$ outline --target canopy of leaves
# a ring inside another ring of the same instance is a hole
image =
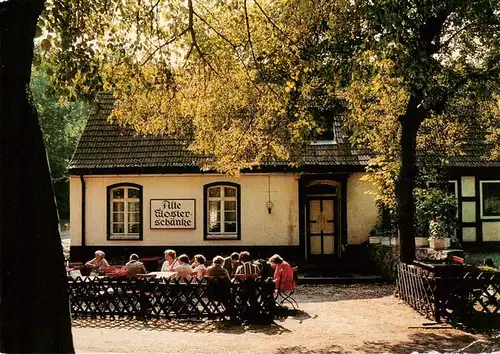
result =
[[[42,55],[54,68],[51,78],[64,96],[71,98],[82,96],[91,97],[99,90],[111,91],[118,101],[112,119],[121,124],[129,124],[141,133],[185,134],[193,139],[192,150],[215,157],[208,167],[227,172],[253,166],[269,158],[296,160],[305,144],[321,131],[323,112],[347,110],[347,125],[353,133],[352,143],[365,145],[378,154],[371,167],[383,193],[393,196],[394,178],[398,170],[398,120],[412,99],[430,120],[421,129],[420,144],[440,149],[455,146],[449,153],[460,153],[458,141],[464,132],[462,122],[475,121],[487,108],[498,89],[499,73],[499,11],[497,3],[491,0],[354,0],[95,0],[50,1],[40,24],[49,43]]]
[[[39,122],[42,129],[46,148],[60,216],[66,219],[69,215],[69,189],[68,168],[69,162],[76,147],[80,136],[85,125],[86,118],[90,112],[90,105],[81,102],[67,103],[61,103],[49,93],[51,91],[47,85],[46,70],[43,66],[35,65],[32,71],[31,87],[33,102],[38,112]]]

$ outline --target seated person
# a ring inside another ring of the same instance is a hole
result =
[[[127,269],[127,277],[134,277],[138,274],[146,274],[147,272],[143,263],[139,261],[138,262],[139,257],[137,254],[133,254],[131,255],[130,256],[129,261],[126,265]]]
[[[190,265],[189,262],[189,258],[187,255],[183,254],[183,255],[179,256],[177,260],[178,265],[174,268],[176,272],[176,277],[179,278],[183,278],[187,280],[191,280],[191,274],[193,270]]]
[[[260,276],[263,278],[273,278],[274,274],[274,270],[268,260],[264,259],[258,259],[253,262],[259,267],[260,271]]]
[[[274,280],[276,287],[282,290],[292,290],[295,286],[294,276],[292,267],[285,261],[284,261],[282,257],[276,254],[269,258],[269,262],[275,270],[274,275]]]
[[[175,267],[176,267],[180,264],[179,263],[176,257],[176,253],[174,250],[168,249],[164,252],[165,257],[165,261],[163,263],[161,268],[161,272],[163,272],[174,271]]]
[[[235,273],[237,268],[240,264],[239,257],[240,257],[239,253],[235,252],[233,252],[230,257],[225,258],[224,261],[223,266],[232,277]]]
[[[85,264],[85,267],[90,270],[90,275],[99,275],[100,269],[103,267],[109,267],[109,264],[104,257],[105,257],[105,253],[101,250],[97,250],[95,253],[95,258],[89,261]]]
[[[206,260],[204,256],[200,254],[194,255],[193,270],[192,272],[196,272],[196,277],[199,279],[203,278],[207,270],[206,265],[205,267]]]
[[[227,270],[223,267],[224,260],[221,256],[217,256],[213,258],[213,265],[207,268],[207,275],[213,277],[225,277],[229,278],[229,274]]]
[[[235,273],[237,275],[260,275],[260,271],[259,267],[251,262],[251,257],[249,252],[245,251],[240,253],[240,260],[241,264],[237,269]]]

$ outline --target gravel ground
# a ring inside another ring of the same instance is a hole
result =
[[[338,353],[405,353],[444,352],[467,353],[491,352],[497,342],[491,337],[473,335],[449,328],[428,328],[429,321],[393,296],[394,286],[384,285],[303,285],[298,288],[296,299],[299,303],[301,311],[270,326],[233,326],[219,322],[154,321],[146,323],[134,320],[73,320],[73,332],[75,348],[78,353],[172,353],[193,354],[216,353],[315,354]]]

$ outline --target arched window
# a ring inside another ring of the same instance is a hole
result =
[[[215,239],[240,239],[240,185],[228,182],[218,182],[205,185],[204,192],[205,209],[204,207],[205,223],[204,232],[206,240]]]
[[[108,240],[129,239],[142,239],[142,186],[130,183],[122,183],[109,186],[107,195],[108,201]]]

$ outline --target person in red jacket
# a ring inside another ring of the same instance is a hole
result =
[[[276,254],[269,258],[269,262],[275,270],[274,275],[274,280],[277,289],[282,290],[291,290],[295,288],[295,284],[293,270],[291,266],[285,261],[283,259],[280,255]]]

